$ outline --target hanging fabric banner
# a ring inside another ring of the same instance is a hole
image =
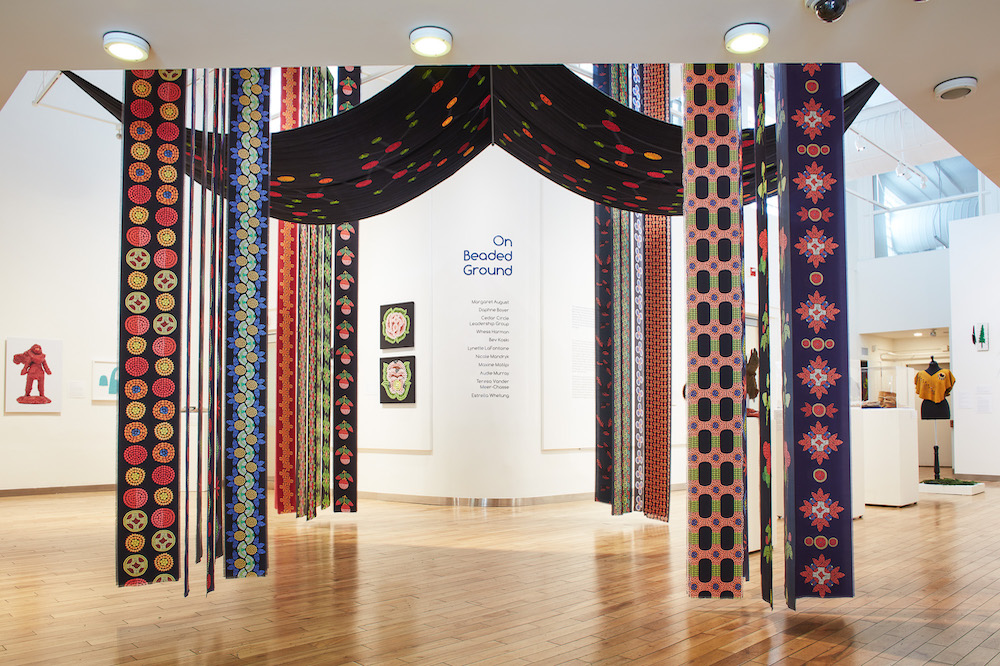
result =
[[[765,128],[765,84],[763,63],[755,63],[753,67],[753,81],[755,105],[754,162],[755,170],[758,268],[759,394],[758,398],[760,455],[760,481],[761,577],[762,597],[773,607],[773,535],[771,489],[771,422],[769,290],[767,252],[768,247],[764,132]]]
[[[643,511],[644,499],[643,493],[645,474],[645,391],[644,368],[645,361],[644,324],[644,254],[645,223],[644,217],[641,213],[630,215],[632,224],[632,270],[630,286],[632,295],[631,303],[632,313],[633,443],[633,505],[632,510]],[[629,67],[630,89],[630,108],[643,113],[643,65],[632,63]]]
[[[192,439],[192,430],[200,430],[200,412],[194,412],[196,402],[192,404],[192,362],[195,356],[200,354],[200,348],[195,353],[192,343],[192,330],[197,320],[193,314],[194,304],[194,285],[203,285],[203,281],[195,281],[194,274],[195,202],[195,173],[197,158],[186,160],[185,173],[189,180],[186,214],[184,216],[184,234],[188,245],[180,263],[184,268],[186,289],[185,296],[183,326],[178,326],[183,333],[182,355],[183,359],[184,396],[178,411],[185,417],[180,420],[184,435],[183,448],[183,504],[183,533],[180,553],[184,597],[190,595],[190,542],[192,483],[191,465]],[[198,103],[198,70],[192,70],[191,75],[190,101],[185,112],[187,128],[196,126]],[[202,70],[201,82],[202,108],[207,109],[207,89],[206,70]],[[204,243],[199,243],[199,251],[204,247]],[[192,421],[199,426],[192,429]],[[199,298],[202,290],[198,288]],[[203,201],[203,196],[198,198]]]
[[[119,365],[125,380],[119,403],[119,434],[117,488],[117,584],[133,586],[177,579],[180,569],[178,529],[180,358],[180,272],[178,251],[182,246],[183,183],[185,131],[186,73],[182,70],[138,70],[125,72],[123,135],[124,154],[120,330]]]
[[[644,467],[641,491],[637,486],[636,492],[643,497],[642,506],[635,506],[648,517],[666,521],[669,513],[670,473],[670,415],[671,395],[670,342],[671,320],[670,297],[670,237],[667,217],[647,213],[643,218],[643,340],[645,347],[643,359],[643,402],[644,424],[643,457]],[[642,91],[642,111],[656,120],[668,121],[669,90],[666,64],[647,64],[643,66]]]
[[[612,504],[612,431],[614,418],[612,394],[613,386],[612,354],[613,342],[612,289],[612,208],[602,204],[594,204],[595,217],[595,359],[596,435],[595,452],[596,458],[595,501]],[[610,96],[610,64],[594,64],[594,87]]]
[[[317,509],[328,508],[331,503],[331,412],[333,401],[331,382],[332,306],[331,289],[332,285],[333,229],[328,225],[324,225],[317,230],[316,280],[315,285],[317,318],[315,336],[316,348],[315,352],[316,364],[315,372],[316,396],[315,404],[316,468],[316,490],[315,501]],[[316,91],[314,97],[314,122],[334,116],[336,104],[336,86],[328,67],[317,67],[312,70]]]
[[[227,268],[225,354],[226,389],[225,398],[225,574],[227,578],[264,575],[267,570],[267,450],[267,259],[269,203],[269,69],[242,68],[230,70],[230,151],[228,163]]]
[[[296,420],[297,424],[296,461],[296,515],[311,517],[316,514],[311,506],[315,491],[314,474],[314,462],[315,456],[312,420],[310,416],[314,390],[312,382],[313,358],[312,340],[315,327],[315,310],[313,302],[313,292],[312,267],[315,250],[316,227],[300,227],[298,235],[297,267],[298,279],[297,327],[298,337],[296,346],[297,350]]]
[[[745,554],[744,546],[745,460],[743,454],[744,426],[743,337],[741,181],[739,103],[739,78],[735,64],[685,65],[684,76],[685,115],[684,135],[684,205],[686,224],[688,359],[687,397],[688,409],[689,596],[698,597],[741,597]]]
[[[297,322],[296,317],[297,295],[297,267],[298,225],[289,222],[278,221],[278,273],[277,310],[275,436],[275,505],[279,514],[295,511],[295,464],[296,418],[295,407]],[[300,69],[287,67],[281,69],[281,94],[280,107],[281,129],[288,130],[299,126],[300,114]]]
[[[844,117],[841,94],[841,66],[833,64],[776,65],[776,89],[778,120],[778,158],[781,205],[779,242],[782,254],[781,268],[784,417],[786,601],[793,610],[798,597],[853,597],[853,569],[848,368],[847,275],[845,251],[845,185],[843,145]]]
[[[631,221],[629,213],[612,208],[613,276],[612,290],[613,330],[612,350],[613,378],[612,478],[613,493],[612,514],[619,515],[631,511],[633,490],[631,425],[632,421],[631,346],[631,303],[630,292],[631,264],[630,251]]]
[[[319,300],[318,307],[319,315],[317,337],[319,419],[317,430],[320,440],[318,451],[319,468],[318,481],[320,488],[318,503],[319,508],[328,508],[331,504],[331,435],[332,431],[331,412],[334,402],[331,374],[333,333],[332,314],[332,259],[334,252],[333,243],[334,229],[327,225],[319,229],[320,244],[318,262],[318,279],[317,288]]]
[[[331,230],[334,235],[334,270],[337,274],[335,294],[335,318],[337,322],[335,340],[334,368],[336,373],[333,395],[337,419],[333,470],[335,510],[343,512],[357,511],[357,412],[355,406],[357,402],[357,386],[354,376],[358,363],[357,307],[359,286],[357,280],[359,242],[357,224],[344,221]],[[338,114],[360,105],[360,80],[361,68],[357,66],[342,66],[337,71]],[[328,362],[323,369],[330,368]]]
[[[612,353],[613,387],[612,400],[613,410],[612,445],[612,515],[618,515],[631,511],[633,507],[632,386],[632,359],[631,336],[632,331],[631,266],[631,241],[632,225],[630,213],[614,207],[612,211],[612,314],[613,324]],[[611,65],[611,96],[621,104],[628,105],[631,95],[628,64]]]
[[[317,432],[319,440],[317,452],[318,456],[318,489],[317,502],[318,508],[328,508],[331,504],[331,413],[333,398],[331,385],[332,337],[332,280],[333,228],[325,226],[318,231],[319,243],[317,295],[318,299],[317,357],[319,361],[317,381],[320,388]],[[336,106],[336,85],[328,67],[315,69],[320,78],[318,119],[325,119],[334,115]]]
[[[225,203],[221,196],[212,196],[209,229],[209,262],[207,341],[208,347],[207,425],[206,442],[206,549],[206,591],[214,591],[216,578],[216,560],[224,552],[223,451],[222,398],[224,394],[222,366],[223,362],[223,336],[225,313],[225,240],[223,231],[225,224]],[[214,97],[211,127],[220,128],[226,127],[228,112],[228,75],[226,69],[215,69],[213,79]],[[223,133],[224,141],[212,147],[211,156],[211,192],[218,193],[227,190],[225,175],[229,134]]]
[[[351,109],[357,106],[361,103],[361,68],[358,66],[343,66],[338,68],[337,77],[337,113],[341,113]]]

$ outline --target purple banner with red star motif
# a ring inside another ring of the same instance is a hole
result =
[[[776,65],[776,92],[779,118],[778,147],[780,209],[781,287],[785,417],[784,421],[786,601],[793,610],[798,597],[853,597],[847,307],[843,135],[844,128],[840,65]]]

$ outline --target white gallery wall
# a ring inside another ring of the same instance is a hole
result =
[[[53,73],[29,72],[0,112],[0,199],[5,203],[0,218],[0,343],[10,337],[55,339],[63,342],[62,373],[47,378],[47,385],[62,382],[62,412],[57,414],[0,413],[0,489],[112,484],[115,480],[116,440],[116,403],[91,401],[92,365],[94,360],[116,360],[119,282],[121,147],[114,125],[32,105],[32,100]],[[44,101],[108,119],[108,113],[66,81],[59,81]],[[89,79],[111,90],[121,90],[121,72],[90,72]]]
[[[992,268],[996,262],[996,248],[1000,242],[1000,214],[955,221],[950,226],[951,252],[963,261],[951,261],[951,369],[957,380],[950,399],[954,424],[954,461],[956,474],[1000,476],[1000,447],[997,436],[997,424],[1000,405],[1000,339],[995,337],[1000,331],[1000,299],[995,296],[995,281]],[[986,324],[989,330],[989,349],[984,351],[972,342],[971,330],[974,324]]]
[[[359,486],[362,491],[440,497],[537,497],[592,492],[594,480],[593,204],[550,183],[497,148],[490,148],[436,189],[387,214],[361,222],[359,338]],[[383,405],[378,402],[379,358],[390,356],[378,348],[379,305],[414,301],[415,347],[390,353],[416,356],[416,404]]]

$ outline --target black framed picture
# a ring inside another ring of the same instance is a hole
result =
[[[380,358],[380,403],[384,404],[405,403],[415,403],[415,356],[397,356]]]
[[[406,302],[380,306],[380,349],[388,349],[406,347],[412,347],[414,343],[414,302]]]

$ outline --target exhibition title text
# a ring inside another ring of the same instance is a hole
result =
[[[492,238],[493,249],[482,251],[474,251],[467,249],[463,251],[463,273],[468,276],[478,275],[489,276],[511,276],[513,272],[513,241],[498,234]]]

